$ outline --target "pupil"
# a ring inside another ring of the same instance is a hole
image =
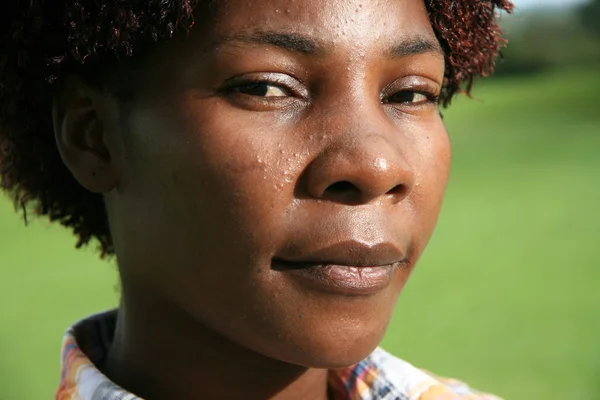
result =
[[[257,84],[252,84],[243,89],[243,93],[244,92],[249,95],[255,96],[259,96],[263,97],[267,95],[268,91],[268,86],[262,83],[255,83]]]
[[[411,92],[401,92],[392,96],[390,100],[393,102],[402,103],[410,103],[414,101],[415,94]]]

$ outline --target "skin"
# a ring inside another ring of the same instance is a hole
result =
[[[370,354],[382,339],[396,301],[434,229],[449,174],[450,144],[436,104],[427,99],[440,93],[445,66],[422,1],[405,0],[370,2],[349,0],[229,0],[210,10],[200,10],[189,36],[156,47],[136,67],[115,71],[115,78],[129,83],[133,98],[126,103],[117,100],[110,90],[93,87],[71,76],[55,100],[54,117],[58,147],[65,163],[82,186],[104,195],[122,281],[122,297],[115,340],[105,365],[99,366],[108,377],[131,392],[148,399],[182,398],[311,399],[327,398],[327,370],[352,365]],[[406,258],[387,287],[367,295],[343,295],[315,289],[290,277],[290,272],[273,267],[273,259],[291,254],[300,254],[348,240],[368,247],[387,242]]]

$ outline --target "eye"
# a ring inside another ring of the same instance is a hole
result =
[[[234,76],[224,81],[218,89],[216,93],[224,100],[235,107],[249,111],[273,111],[277,110],[286,111],[298,110],[304,106],[308,105],[310,98],[308,90],[301,82],[290,74],[270,72],[253,72]]]
[[[268,82],[248,82],[237,87],[232,91],[239,93],[251,96],[262,97],[286,97],[290,95],[289,91],[282,87]]]
[[[436,102],[437,100],[435,95],[411,91],[400,91],[390,96],[386,99],[384,99],[384,103],[395,103],[416,105],[429,103],[430,102]]]

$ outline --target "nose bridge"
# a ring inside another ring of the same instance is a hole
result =
[[[312,197],[339,202],[356,204],[370,202],[383,197],[397,203],[409,194],[414,184],[414,174],[410,161],[405,157],[409,148],[403,147],[401,134],[386,116],[378,102],[372,105],[365,101],[358,101],[349,96],[340,101],[331,102],[326,117],[322,118],[319,127],[325,134],[326,139],[319,154],[308,167],[306,173],[308,192]]]

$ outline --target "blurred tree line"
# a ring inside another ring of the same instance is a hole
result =
[[[503,27],[509,40],[509,46],[503,50],[504,58],[498,62],[497,75],[509,75],[535,73],[550,69],[597,66],[600,75],[600,0],[594,0],[588,3],[572,9],[547,9],[541,8],[523,11],[517,11],[514,15],[504,16]]]

